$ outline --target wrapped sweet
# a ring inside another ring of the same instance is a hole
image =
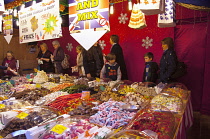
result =
[[[14,81],[15,85],[20,85],[33,83],[31,82],[34,80],[30,79],[29,79],[24,76],[19,76],[21,77],[17,76],[13,76],[10,81]]]
[[[149,105],[147,105],[144,109],[140,110],[130,122],[126,128],[127,129],[142,131],[146,130],[150,130],[156,133],[159,136],[156,138],[163,139],[172,139],[174,134],[175,129],[175,125],[177,125],[176,121],[175,123],[175,118],[173,114],[168,110],[169,111],[165,111],[167,108],[161,105],[151,104]]]
[[[180,114],[182,114],[183,110],[184,112],[183,108],[183,104],[182,99],[177,96],[177,95],[169,93],[170,92],[165,92],[167,93],[162,93],[155,96],[151,101],[151,103],[158,104],[162,105],[172,112]]]
[[[34,77],[33,82],[36,83],[44,83],[48,81],[48,77],[46,73],[47,72],[42,71],[38,71],[36,76]]]
[[[150,98],[141,94],[137,92],[128,92],[125,96],[124,102],[127,103],[131,105],[137,105],[140,107],[138,108],[143,108],[145,106],[150,102]]]
[[[93,115],[89,118],[90,122],[101,126],[105,126],[109,128],[116,129],[123,126],[127,125],[129,121],[133,118],[136,113],[137,112],[132,112],[123,109],[123,105],[125,105],[126,104],[122,102],[112,101],[107,101],[109,102],[105,102],[96,107],[92,108],[98,110],[98,112],[97,113]]]
[[[101,128],[93,124],[89,123],[88,119],[84,117],[80,117],[76,116],[78,117],[73,117],[67,118],[60,122],[56,125],[49,131],[44,135],[43,134],[42,139],[62,138],[77,139],[93,139],[104,138],[105,135],[112,131],[106,127],[103,127]],[[59,128],[64,130],[55,130]]]
[[[89,79],[85,78],[77,78],[79,79],[75,79],[74,82],[76,85],[84,85],[88,86]]]
[[[3,137],[10,138],[12,138],[12,135],[7,135],[14,132],[15,131],[22,130],[26,130],[43,122],[47,120],[53,119],[53,118],[57,117],[57,113],[54,112],[46,107],[34,107],[36,108],[29,109],[25,111],[21,112],[20,111],[16,117],[15,117],[7,124],[6,125],[3,130],[0,131],[0,135]]]
[[[5,83],[7,84],[0,85],[0,92],[2,95],[6,95],[11,92],[10,89],[14,86],[9,82]]]
[[[157,95],[157,94],[154,87],[156,85],[154,83],[150,82],[144,82],[136,83],[136,82],[132,84],[131,87],[135,89],[138,93],[140,93],[145,96],[149,96],[148,97],[150,96],[152,97],[156,95]]]

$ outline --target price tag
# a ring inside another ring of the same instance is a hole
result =
[[[37,88],[41,88],[41,84],[38,84],[37,82],[36,87]]]
[[[0,109],[6,108],[5,107],[5,105],[4,104],[0,104]]]
[[[61,134],[68,128],[62,125],[56,125],[50,130],[58,134]]]
[[[23,119],[28,116],[28,114],[24,112],[22,112],[16,116],[17,118],[22,119]]]
[[[100,78],[96,78],[96,81],[99,82],[100,82]]]
[[[3,139],[5,137],[0,136],[0,139]]]

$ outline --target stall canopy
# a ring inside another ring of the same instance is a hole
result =
[[[200,6],[210,7],[210,1],[208,0],[175,0],[175,2],[186,3],[187,4],[191,4],[195,5]],[[16,0],[4,0],[5,4],[15,1]]]

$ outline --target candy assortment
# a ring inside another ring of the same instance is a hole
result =
[[[48,81],[48,77],[46,73],[47,72],[42,71],[38,71],[36,76],[34,77],[33,82],[36,83],[44,83]]]
[[[58,84],[51,82],[47,82],[43,84],[41,84],[41,87],[45,88],[49,90],[57,86]]]
[[[96,99],[97,100],[104,101],[108,101],[110,99],[117,101],[123,101],[125,97],[124,95],[117,93],[119,92],[109,91],[103,91],[105,92],[100,92],[96,94],[91,95],[91,97]]]
[[[59,91],[57,92],[52,93],[40,98],[40,99],[36,101],[36,105],[47,105],[51,102],[55,100],[57,98],[61,96],[64,96],[69,94],[66,92]]]
[[[98,110],[98,112],[94,115],[93,115],[89,118],[90,122],[101,126],[107,126],[105,127],[116,129],[122,126],[123,126],[127,125],[129,121],[133,118],[136,113],[137,112],[132,112],[124,110],[123,110],[122,106],[126,104],[122,102],[112,101],[107,101],[109,102],[105,102],[98,106],[93,108],[94,109]]]
[[[24,85],[19,85],[10,89],[12,90],[10,91],[15,92],[21,92],[25,90],[31,90],[36,88],[36,85],[34,84],[22,84]]]
[[[15,131],[21,130],[25,130],[37,125],[40,123],[45,122],[43,121],[49,120],[56,117],[57,115],[56,113],[46,108],[43,108],[39,107],[28,111],[20,112],[15,118],[6,125],[4,129],[0,131],[0,135],[3,137],[4,137],[11,133]]]
[[[25,90],[21,92],[16,92],[12,94],[12,97],[15,97],[17,99],[21,99],[27,101],[31,104],[33,105],[38,100],[42,97],[50,93],[51,92],[47,89],[43,88],[39,89]]]
[[[60,84],[50,89],[51,92],[54,92],[59,91],[67,87],[69,87],[75,84],[71,83],[63,83],[61,84]]]
[[[179,114],[183,112],[183,105],[182,101],[178,96],[174,96],[166,93],[162,93],[154,97],[151,101],[151,103],[158,104],[165,106],[166,108],[172,112],[179,113]]]

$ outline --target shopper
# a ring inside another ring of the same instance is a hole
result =
[[[111,53],[115,54],[116,56],[116,62],[119,64],[121,72],[122,72],[122,80],[126,80],[128,79],[126,65],[124,59],[123,51],[120,45],[119,44],[119,36],[117,35],[111,35],[110,38],[110,42],[112,46],[111,49]]]
[[[42,70],[48,73],[53,72],[54,72],[54,67],[52,62],[50,58],[50,57],[52,54],[52,52],[48,50],[48,48],[46,44],[47,43],[41,43],[40,46],[40,52],[38,54],[37,58],[40,69],[41,70]]]
[[[12,51],[7,51],[6,56],[3,61],[2,64],[2,66],[10,67],[13,71],[17,72],[18,68],[17,70],[17,60],[16,60]],[[13,72],[9,70],[7,70],[4,68],[5,69],[4,72],[4,76],[15,76],[14,72]]]
[[[83,54],[83,63],[85,71],[86,76],[89,78],[94,77],[92,78],[98,77],[100,76],[100,72],[104,64],[103,57],[102,49],[101,48],[97,41],[88,51],[84,51]]]
[[[145,62],[145,66],[143,76],[143,82],[151,82],[156,83],[156,81],[158,77],[158,73],[157,73],[159,69],[158,65],[157,63],[152,61],[154,57],[153,53],[149,52],[144,55]]]
[[[108,78],[114,81],[117,80],[121,80],[121,72],[119,64],[116,63],[116,58],[115,54],[111,53],[109,53],[106,57],[107,61],[108,61],[103,67],[101,71],[100,78]]]
[[[165,38],[161,41],[162,45],[162,47],[163,51],[164,51],[160,61],[160,82],[167,83],[173,82],[175,80],[171,78],[171,77],[176,70],[177,60],[176,52],[174,50],[174,43],[172,38],[169,37]]]
[[[52,42],[52,44],[55,50],[54,49],[53,56],[51,53],[51,59],[54,64],[55,72],[56,73],[58,74],[63,73],[63,69],[61,64],[64,59],[65,53],[64,55],[64,50],[63,50],[61,46],[60,48],[60,43],[56,40]]]
[[[77,57],[76,61],[77,65],[73,67],[72,68],[73,73],[74,72],[78,72],[79,74],[79,76],[85,76],[85,73],[83,63],[83,54],[82,56],[83,51],[83,47],[79,45],[79,46],[76,47]]]

